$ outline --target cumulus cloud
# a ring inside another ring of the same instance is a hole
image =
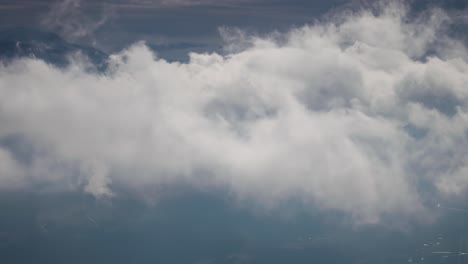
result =
[[[323,209],[342,211],[363,222],[377,222],[385,215],[412,215],[424,211],[424,192],[434,191],[433,196],[446,197],[462,193],[468,186],[467,168],[468,94],[468,68],[465,45],[447,36],[446,27],[450,20],[441,10],[433,10],[415,18],[409,18],[403,5],[390,5],[377,14],[364,11],[343,17],[338,21],[304,26],[284,34],[261,37],[243,36],[239,50],[228,55],[191,53],[189,63],[170,63],[157,58],[142,42],[111,56],[106,73],[90,73],[82,63],[75,62],[65,69],[58,69],[39,60],[21,59],[0,68],[0,139],[16,138],[17,144],[2,144],[0,151],[1,186],[13,183],[22,188],[80,190],[99,196],[115,195],[114,186],[139,192],[160,184],[184,182],[200,185],[226,188],[237,198],[268,206],[290,199],[298,199]],[[23,144],[29,148],[25,155],[17,146]],[[235,40],[228,43],[234,51]]]

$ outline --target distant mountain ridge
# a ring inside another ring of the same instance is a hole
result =
[[[105,68],[108,55],[100,50],[91,47],[67,42],[57,34],[41,30],[25,28],[15,28],[2,31],[0,31],[0,61],[10,61],[15,58],[27,57],[31,57],[43,60],[48,63],[61,67],[65,66],[69,64],[68,55],[76,53],[80,53],[88,57],[91,63],[92,63],[99,69]]]

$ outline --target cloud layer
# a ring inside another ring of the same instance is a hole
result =
[[[3,190],[31,188],[41,191],[83,190],[97,196],[116,195],[115,186],[148,196],[158,184],[186,182],[206,187],[223,187],[240,199],[270,206],[289,199],[298,199],[320,208],[342,211],[363,222],[377,222],[384,215],[413,215],[424,210],[425,191],[446,199],[467,189],[468,74],[467,53],[464,44],[448,37],[446,28],[450,23],[450,18],[438,9],[427,12],[416,18],[408,18],[406,7],[399,5],[388,5],[377,14],[365,11],[336,18],[333,22],[319,23],[292,30],[285,34],[277,33],[262,37],[244,36],[239,43],[232,39],[226,46],[237,52],[224,56],[217,54],[191,54],[189,63],[170,63],[156,58],[142,42],[110,57],[110,70],[104,73],[90,73],[85,60],[75,59],[68,69],[57,69],[39,60],[22,59],[0,67],[0,185]]]

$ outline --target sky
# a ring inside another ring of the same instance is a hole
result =
[[[223,46],[224,41],[220,32],[223,28],[238,29],[255,34],[267,34],[273,31],[287,32],[291,27],[298,27],[319,20],[325,20],[345,10],[356,10],[360,8],[376,7],[375,1],[353,0],[306,1],[302,0],[224,0],[220,1],[200,0],[176,0],[172,1],[154,0],[141,1],[135,0],[66,0],[62,1],[48,0],[31,1],[27,0],[3,0],[0,4],[0,28],[6,29],[16,27],[38,28],[58,33],[68,40],[93,46],[110,53],[118,51],[137,41],[142,40],[161,49],[173,49],[181,44],[191,48],[179,51],[184,54],[192,50],[199,52],[211,51]],[[465,13],[466,5],[465,0],[412,0],[415,10],[431,6],[441,6],[454,16]],[[176,52],[170,53],[171,58],[180,59],[180,54]]]
[[[17,263],[306,263],[453,263],[466,260],[468,202],[468,94],[467,5],[462,1],[380,1],[244,1],[240,0],[224,1],[18,1],[0,1],[1,28],[31,27],[55,32],[68,42],[101,49],[109,55],[105,69],[99,69],[82,53],[67,54],[68,65],[58,66],[33,56],[15,58],[0,65],[0,206],[0,260]],[[161,50],[174,44],[177,48],[171,59],[165,59]]]
[[[218,27],[242,27],[265,32],[280,29],[285,29],[295,24],[302,25],[313,20],[317,16],[337,6],[344,0],[322,1],[252,1],[248,0],[208,1],[149,1],[101,0],[95,1],[79,0],[54,1],[50,0],[30,1],[21,0],[17,1],[5,1],[0,5],[1,21],[1,27],[5,28],[14,26],[37,27],[37,26],[61,33],[62,35],[75,41],[93,42],[101,48],[114,51],[122,48],[134,41],[143,39],[155,44],[192,43],[208,45],[219,44]]]

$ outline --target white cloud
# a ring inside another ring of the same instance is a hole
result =
[[[390,6],[377,16],[364,12],[348,16],[334,24],[316,24],[293,30],[282,37],[252,37],[246,47],[246,36],[241,40],[243,49],[225,57],[217,54],[191,54],[189,63],[171,63],[157,59],[141,42],[112,57],[110,70],[104,74],[89,73],[78,62],[66,69],[58,69],[37,60],[28,59],[18,60],[0,69],[0,138],[15,135],[27,140],[34,150],[32,162],[22,162],[12,154],[0,155],[0,170],[9,176],[0,178],[2,186],[17,173],[30,175],[23,181],[46,184],[50,188],[80,189],[98,196],[114,194],[111,186],[120,185],[138,192],[161,183],[189,182],[206,186],[223,186],[241,200],[253,201],[265,206],[273,206],[284,199],[297,198],[324,209],[341,210],[364,222],[377,222],[383,215],[414,215],[424,211],[420,187],[428,183],[439,191],[433,196],[459,194],[468,187],[466,141],[468,126],[467,109],[468,65],[464,57],[467,53],[463,45],[445,36],[444,25],[449,20],[443,12],[436,10],[419,19],[408,20],[404,7]],[[425,57],[425,53],[436,51],[438,57]],[[235,50],[235,41],[229,47]]]

